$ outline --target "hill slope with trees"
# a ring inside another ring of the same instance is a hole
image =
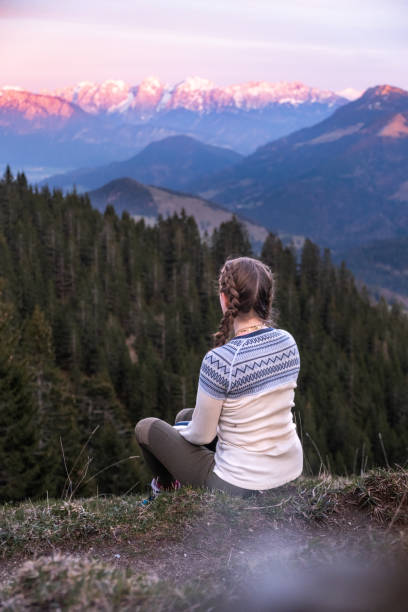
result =
[[[119,217],[111,205],[102,213],[92,208],[88,196],[29,187],[23,172],[14,177],[8,167],[0,184],[0,500],[72,493],[75,488],[83,495],[138,490],[146,480],[132,432],[136,420],[149,415],[171,420],[181,407],[194,406],[200,364],[221,318],[215,278],[226,256],[252,255],[249,239],[237,218],[226,222],[213,232],[210,243],[201,239],[194,217],[181,212],[147,227],[143,220],[135,222],[125,210]],[[296,396],[295,419],[309,459],[306,468],[316,472],[324,462],[334,473],[356,472],[360,467],[385,463],[379,431],[389,462],[406,462],[408,441],[408,353],[408,320],[397,306],[371,305],[367,293],[357,291],[352,274],[344,267],[334,267],[327,250],[322,254],[315,244],[306,240],[299,263],[290,247],[286,247],[271,233],[264,242],[261,258],[275,270],[278,289],[276,305],[280,313],[279,326],[288,329],[298,341],[301,358],[301,372]]]

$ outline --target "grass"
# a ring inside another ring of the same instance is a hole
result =
[[[202,510],[201,503],[204,493],[187,487],[182,493],[164,494],[153,503],[146,506],[140,505],[141,496],[113,497],[97,497],[69,501],[55,500],[6,504],[0,507],[0,551],[3,558],[11,556],[18,552],[35,553],[68,543],[72,546],[78,546],[91,540],[107,540],[118,541],[153,531],[156,538],[166,531],[168,538],[177,537],[179,529],[184,529],[190,518],[199,516]]]
[[[358,507],[366,509],[370,516],[379,523],[388,527],[395,525],[408,525],[408,470],[403,470],[378,469],[370,472],[363,478],[359,479],[350,492],[351,499]]]
[[[2,562],[9,580],[0,589],[0,610],[40,609],[77,610],[163,610],[218,609],[220,598],[227,592],[236,594],[238,587],[278,561],[291,568],[329,565],[339,553],[357,558],[381,559],[383,554],[408,560],[408,470],[401,469],[377,469],[352,478],[338,478],[325,474],[318,477],[305,477],[249,500],[231,497],[226,494],[188,487],[162,495],[146,506],[140,505],[141,496],[97,497],[67,501],[49,500],[4,505],[0,507],[0,548]]]
[[[169,609],[169,601],[173,610],[183,610],[190,609],[196,603],[208,600],[206,594],[190,587],[177,588],[165,581],[153,581],[144,576],[136,575],[130,571],[118,569],[95,560],[90,560],[70,555],[57,554],[51,557],[43,557],[27,562],[19,569],[15,578],[2,592],[2,610],[12,612],[31,609],[52,610],[147,610],[154,601],[154,610],[158,612]]]
[[[3,559],[23,550],[29,554],[70,542],[71,546],[95,540],[111,540],[115,542],[146,533],[151,537],[159,539],[165,534],[167,538],[175,539],[195,520],[205,513],[214,523],[222,520],[230,525],[248,524],[250,514],[264,520],[276,520],[282,523],[307,524],[323,523],[336,526],[352,509],[359,510],[376,523],[386,527],[408,524],[408,470],[377,469],[352,479],[338,478],[325,475],[318,478],[298,478],[295,484],[290,483],[270,492],[249,500],[231,497],[220,492],[209,492],[204,489],[187,487],[172,493],[164,493],[153,503],[144,506],[140,505],[142,497],[137,495],[127,496],[95,497],[69,501],[53,500],[0,505],[0,554]]]

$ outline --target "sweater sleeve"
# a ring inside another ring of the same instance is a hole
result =
[[[225,399],[228,386],[229,367],[220,355],[217,354],[213,349],[206,354],[201,364],[195,409],[194,409],[191,423],[184,429],[179,431],[180,435],[190,442],[197,445],[208,444],[213,440],[217,433],[217,427],[223,403]]]
[[[214,439],[217,434],[217,427],[223,403],[223,399],[216,399],[208,395],[199,387],[197,393],[196,404],[192,416],[192,420],[187,427],[179,431],[180,435],[193,444],[199,445],[208,444]]]
[[[200,370],[198,386],[210,396],[216,399],[225,399],[229,385],[230,365],[222,351],[218,349],[212,349],[206,353],[202,361]]]

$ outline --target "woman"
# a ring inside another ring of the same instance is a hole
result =
[[[146,462],[155,477],[152,481],[153,496],[163,489],[178,488],[179,483],[218,489],[244,498],[294,480],[301,474],[303,466],[303,453],[291,411],[300,363],[297,345],[291,334],[286,331],[272,327],[272,305],[274,293],[274,279],[269,267],[258,260],[247,257],[226,260],[218,278],[222,316],[218,332],[214,336],[214,347],[204,356],[201,366],[195,408],[183,410],[177,414],[175,422],[186,420],[190,421],[185,428],[176,428],[157,418],[146,418],[138,422],[135,432]],[[215,452],[208,446],[218,434]]]

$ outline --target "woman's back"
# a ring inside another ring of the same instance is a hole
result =
[[[136,425],[136,434],[144,456],[153,471],[167,484],[178,481],[225,491],[234,495],[245,496],[252,495],[254,491],[274,488],[293,480],[301,474],[303,466],[303,453],[291,410],[294,405],[294,396],[300,364],[298,349],[295,341],[289,332],[275,328],[275,312],[273,307],[275,286],[273,274],[269,266],[254,258],[239,257],[226,260],[220,271],[218,278],[219,297],[222,314],[218,331],[212,335],[214,348],[207,352],[202,360],[194,409],[184,409],[177,414],[176,421],[189,421],[182,427],[174,428],[157,418],[144,419]],[[215,454],[212,442],[217,439]]]
[[[234,338],[222,346],[213,349],[204,356],[200,372],[199,387],[209,396],[223,401],[217,429],[218,440],[215,457],[216,466],[213,471],[221,478],[239,487],[266,489],[274,487],[294,479],[303,471],[303,454],[291,410],[294,405],[294,396],[300,365],[299,352],[295,341],[289,332],[279,329],[267,328]]]

